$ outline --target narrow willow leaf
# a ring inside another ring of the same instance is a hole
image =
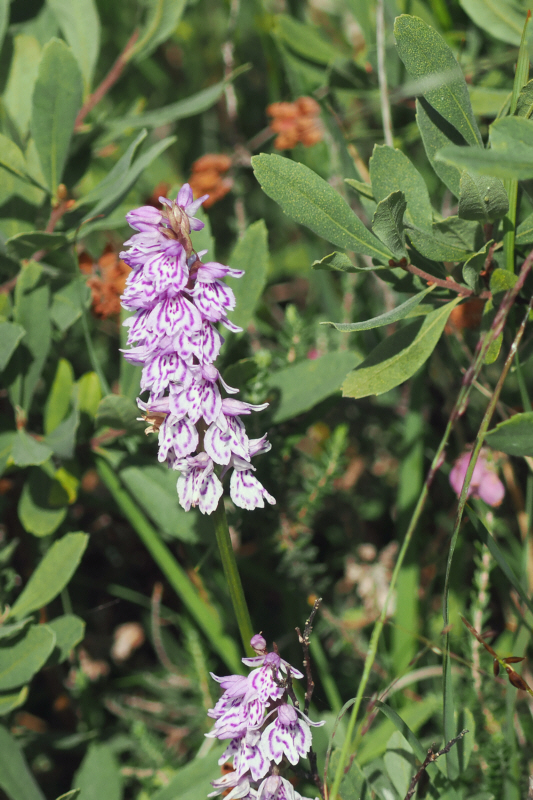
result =
[[[496,450],[504,452],[510,455],[519,456],[533,456],[533,412],[526,412],[516,414],[509,419],[499,424],[487,433],[485,439],[486,443]]]
[[[45,405],[44,414],[44,428],[45,434],[48,434],[57,428],[66,415],[70,406],[70,401],[72,390],[74,383],[74,373],[71,363],[65,359],[61,358],[58,363],[56,372],[52,386]]]
[[[515,113],[517,117],[522,117],[529,119],[533,112],[533,79],[527,82],[523,87],[518,97]]]
[[[460,302],[461,298],[456,299],[432,312],[425,317],[412,323],[401,329],[380,343],[358,367],[348,375],[342,386],[343,396],[356,398],[382,394],[399,385],[412,376],[431,355],[443,331],[448,318],[454,307]]]
[[[267,383],[268,389],[280,394],[279,404],[275,410],[273,416],[274,423],[278,423],[296,416],[308,410],[340,389],[341,384],[346,375],[353,367],[357,360],[357,356],[353,353],[342,351],[337,351],[312,360],[307,360],[279,371],[271,375]]]
[[[438,152],[451,144],[462,145],[461,138],[454,128],[450,125],[423,99],[417,99],[416,104],[417,111],[416,118],[427,157],[436,174],[457,198],[460,194],[460,184],[461,170],[436,158]]]
[[[78,63],[83,76],[86,95],[90,91],[100,46],[100,23],[97,9],[94,0],[48,0],[48,4],[52,9],[57,19],[58,24]]]
[[[525,13],[519,10],[516,5],[504,0],[460,0],[460,4],[469,17],[483,30],[499,40],[516,46],[520,44],[524,22]]]
[[[55,532],[65,519],[67,511],[68,496],[62,489],[59,483],[52,478],[40,468],[36,467],[31,470],[27,479],[24,484],[18,505],[18,514],[20,522],[26,531],[38,537],[48,536]],[[59,491],[62,502],[52,504],[50,500],[55,489],[56,496]]]
[[[323,238],[338,246],[345,247],[370,256],[387,265],[393,254],[374,236],[370,233],[344,200],[328,183],[307,167],[291,160],[277,155],[262,154],[251,158],[255,175],[265,193],[279,204],[285,213],[297,222],[304,225]]]
[[[449,217],[433,225],[432,235],[420,230],[407,229],[407,234],[416,250],[426,258],[435,261],[446,261],[459,262],[464,261],[480,248],[482,235],[480,226],[469,220],[462,220],[457,217]]]
[[[419,18],[403,14],[395,19],[394,31],[399,54],[411,79],[417,82],[418,94],[422,94],[435,110],[462,135],[467,143],[474,146],[482,144],[482,139],[473,114],[466,82],[461,69],[452,52],[442,37],[432,28]]]
[[[0,649],[0,691],[5,691],[16,688],[28,682],[33,676],[46,662],[55,645],[55,636],[49,627],[45,625],[32,625],[26,635],[15,643],[4,644]]]
[[[277,14],[273,34],[297,54],[310,61],[327,65],[339,58],[340,54],[338,48],[322,36],[321,29],[315,26],[301,22],[294,18],[285,14]]]
[[[436,157],[436,161],[453,165],[461,169],[467,169],[483,175],[489,175],[503,179],[528,179],[533,177],[533,148],[518,145],[510,141],[509,148],[483,150],[476,148],[466,147],[448,146],[439,151]]]
[[[38,76],[34,87],[31,126],[32,136],[36,146],[42,170],[48,187],[54,196],[61,181],[76,117],[82,103],[83,81],[77,62],[71,50],[62,40],[53,39],[44,47],[40,63]]]
[[[407,252],[405,244],[405,233],[404,216],[407,206],[405,196],[402,191],[395,191],[387,197],[379,202],[373,217],[372,226],[373,231],[378,238],[390,249],[396,259],[400,259],[407,256]]]
[[[179,23],[186,4],[186,0],[149,0],[147,18],[139,39],[132,51],[131,57],[138,61],[144,59],[172,35]]]
[[[312,270],[321,270],[347,272],[354,273],[360,271],[357,267],[354,266],[350,258],[346,254],[335,251],[319,260],[314,261],[312,265]]]
[[[262,294],[266,282],[269,262],[268,237],[266,226],[263,220],[259,220],[248,227],[237,243],[228,262],[236,269],[244,270],[244,276],[231,284],[236,300],[235,310],[228,315],[234,324],[246,329],[253,316],[257,304]]]
[[[375,200],[373,192],[372,186],[363,182],[354,179],[346,178],[345,177],[344,181],[358,192],[359,194],[367,199],[374,201]]]
[[[130,169],[135,155],[139,147],[147,135],[147,131],[143,130],[138,135],[102,181],[98,184],[77,202],[77,207],[83,205],[92,203],[102,199],[115,190],[118,184],[122,182]]]
[[[516,238],[515,243],[518,245],[528,244],[533,243],[533,212],[519,225],[516,231]]]
[[[406,155],[399,150],[385,145],[376,145],[369,163],[371,182],[371,188],[376,202],[382,201],[393,192],[400,191],[404,193],[407,204],[406,218],[414,226],[430,231],[432,223],[432,210],[429,196],[425,181]]]
[[[25,334],[25,330],[20,324],[7,322],[0,322],[0,371],[3,371],[7,365],[13,353]]]
[[[345,323],[323,322],[320,324],[333,326],[337,331],[349,333],[357,331],[372,329],[385,326],[401,320],[408,316],[419,304],[427,294],[436,287],[431,286],[412,297],[394,309],[369,320],[356,323]]]
[[[46,253],[68,245],[68,240],[64,234],[56,233],[48,233],[40,231],[33,231],[18,234],[10,238],[6,242],[6,248],[18,258],[28,259],[37,251],[42,250]]]
[[[69,582],[77,567],[88,543],[88,535],[81,532],[67,534],[53,544],[35,570],[29,580],[25,588],[11,609],[9,616],[20,619],[47,604],[56,597]]]
[[[25,759],[20,746],[5,727],[0,726],[0,786],[6,793],[11,800],[45,800],[44,795],[38,785]]]
[[[427,752],[413,732],[396,711],[395,711],[388,705],[379,700],[376,700],[376,707],[393,723],[396,728],[408,742],[412,750],[418,759],[423,762],[427,754]]]
[[[479,274],[485,268],[485,264],[489,247],[493,244],[493,240],[489,240],[478,253],[476,253],[466,260],[463,266],[463,272],[462,270],[463,279],[467,286],[477,293],[481,290]]]
[[[470,220],[477,220],[487,223],[500,219],[506,215],[509,209],[508,196],[503,183],[500,179],[488,176],[477,176],[464,171],[461,178],[458,216],[463,219]]]
[[[33,88],[37,77],[41,53],[41,47],[36,37],[20,34],[14,37],[14,52],[12,57],[8,79],[5,91],[3,95],[3,102],[23,141],[28,133],[31,116]]]

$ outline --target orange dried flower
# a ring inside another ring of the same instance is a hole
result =
[[[446,325],[446,332],[449,333],[454,330],[459,330],[468,329],[473,330],[479,328],[482,318],[485,302],[483,299],[475,297],[466,301],[453,309]]]
[[[271,130],[278,135],[274,141],[274,147],[279,150],[292,149],[299,142],[308,148],[323,139],[323,133],[320,118],[320,105],[311,97],[304,96],[297,99],[294,103],[282,102],[270,104],[267,108],[267,113],[272,119],[270,123]]]
[[[125,288],[127,276],[131,271],[130,267],[121,261],[111,245],[107,245],[96,265],[88,253],[83,252],[79,256],[79,266],[81,271],[89,276],[87,282],[92,294],[92,313],[102,319],[120,315],[120,297]]]
[[[195,161],[192,166],[192,173],[189,182],[193,192],[194,197],[197,198],[205,194],[209,195],[208,199],[203,203],[204,208],[208,208],[227,194],[233,188],[233,179],[221,177],[230,169],[232,163],[231,158],[224,154],[206,154]]]

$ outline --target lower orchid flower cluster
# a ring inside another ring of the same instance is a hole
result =
[[[222,279],[228,276],[239,279],[244,273],[215,262],[202,262],[201,257],[206,251],[195,253],[189,233],[205,225],[193,216],[207,196],[193,202],[191,187],[186,183],[180,190],[176,202],[161,197],[162,211],[148,205],[127,213],[127,221],[137,231],[125,244],[130,248],[119,255],[132,268],[122,299],[122,307],[134,313],[125,323],[129,328],[125,358],[132,363],[142,365],[141,390],[150,392],[147,402],[138,401],[150,426],[146,432],[159,432],[159,460],[180,472],[177,487],[180,504],[186,510],[196,505],[207,515],[214,511],[222,494],[221,478],[231,468],[230,495],[236,505],[249,510],[276,502],[255,477],[250,458],[271,449],[266,437],[249,440],[239,416],[264,409],[268,404],[256,406],[220,395],[219,383],[229,395],[239,391],[227,385],[213,364],[224,340],[215,326],[219,322],[231,331],[241,331],[226,315],[235,307],[235,295]],[[220,479],[215,470],[215,463],[223,467]]]
[[[220,766],[233,757],[233,769],[212,783],[214,789],[209,798],[225,793],[225,800],[308,800],[299,795],[288,780],[280,775],[280,767],[287,762],[294,766],[309,753],[312,743],[311,726],[321,726],[325,722],[313,722],[294,705],[289,702],[289,689],[291,678],[302,679],[302,673],[283,660],[277,652],[267,652],[265,639],[259,634],[250,640],[257,657],[241,659],[244,664],[255,669],[247,676],[233,675],[222,678],[212,675],[225,691],[208,715],[216,720],[214,727],[207,737],[230,741],[219,761]]]

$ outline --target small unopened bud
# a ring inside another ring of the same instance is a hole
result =
[[[255,634],[250,641],[250,644],[252,648],[257,654],[261,655],[266,652],[267,646],[266,640],[264,638],[261,634]]]

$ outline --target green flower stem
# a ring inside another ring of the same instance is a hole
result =
[[[386,620],[388,607],[406,554],[426,502],[433,478],[440,465],[450,435],[456,420],[465,411],[471,390],[481,370],[487,353],[492,343],[500,334],[516,297],[533,265],[533,250],[524,262],[515,286],[506,293],[491,327],[478,346],[474,362],[463,378],[463,383],[443,436],[434,457],[420,496],[412,516],[393,571],[388,592],[380,615],[374,626],[371,637],[362,675],[354,702],[345,737],[328,800],[336,800],[347,764],[354,746],[354,732],[364,693],[366,689],[377,653],[378,644]]]
[[[232,672],[240,672],[241,668],[239,654],[233,640],[224,634],[221,621],[215,608],[202,598],[157,532],[151,525],[123,485],[106,460],[100,456],[96,456],[96,463],[98,474],[110,492],[120,510],[128,520],[173,588],[192,617],[204,633],[211,645]]]
[[[222,496],[212,516],[214,524],[217,542],[230,595],[238,625],[244,649],[247,655],[253,656],[254,652],[249,644],[254,633],[239,574],[233,549],[225,509]]]

